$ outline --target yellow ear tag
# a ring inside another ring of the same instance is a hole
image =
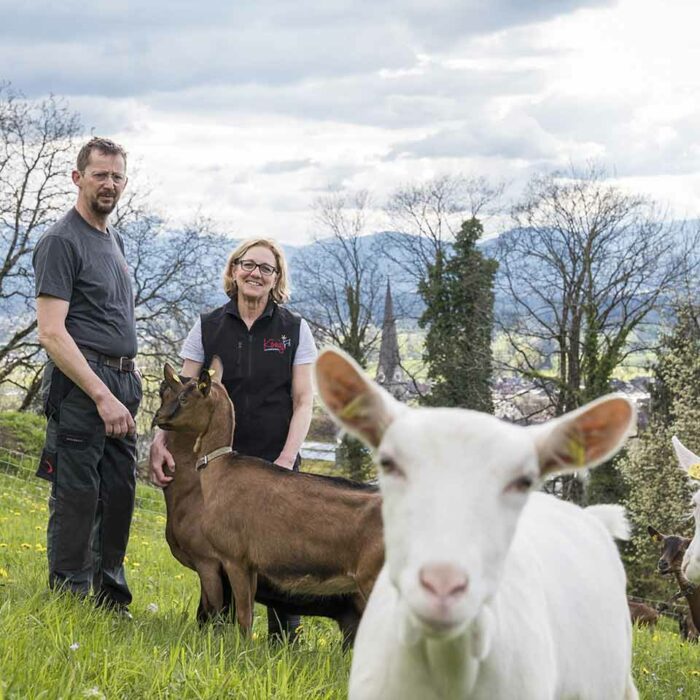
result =
[[[586,451],[584,445],[577,436],[570,436],[568,444],[568,453],[570,456],[572,465],[581,466],[585,465]]]
[[[690,465],[687,470],[687,473],[690,478],[695,480],[700,481],[700,462]]]
[[[207,386],[206,384],[202,382],[203,383],[198,383],[197,388],[198,386],[198,390],[203,391],[206,387]]]
[[[177,374],[173,374],[172,377],[174,381],[178,384],[182,385],[182,382]]]
[[[359,418],[366,413],[366,408],[364,405],[364,395],[358,395],[338,412],[339,419],[351,420]]]

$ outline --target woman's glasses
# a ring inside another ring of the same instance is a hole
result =
[[[278,271],[277,269],[268,264],[264,263],[260,264],[255,262],[252,260],[238,260],[234,263],[239,265],[241,269],[247,272],[253,272],[257,268],[259,268],[260,272],[263,276],[270,276]]]

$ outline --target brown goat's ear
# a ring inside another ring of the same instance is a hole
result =
[[[690,478],[696,481],[700,481],[700,457],[695,454],[684,446],[676,436],[672,436],[672,442],[679,466]]]
[[[315,366],[316,385],[321,399],[331,416],[344,428],[357,436],[369,446],[375,448],[379,445],[385,431],[399,413],[406,409],[385,391],[366,377],[362,370],[350,356],[334,348],[328,348],[320,354]]]
[[[182,388],[182,383],[177,374],[169,363],[165,363],[164,368],[164,378],[167,384],[173,389],[177,391]]]
[[[622,446],[635,425],[636,419],[636,411],[634,405],[624,395],[610,395],[596,400],[577,410],[541,425],[526,428],[534,434],[541,475],[594,467],[610,459]]]
[[[650,525],[647,528],[648,533],[653,541],[657,543],[663,542],[663,536],[660,532]]]
[[[208,370],[202,370],[200,373],[197,384],[197,388],[204,397],[207,397],[210,391],[211,387],[212,379],[210,374]]]
[[[211,361],[210,366],[210,374],[213,380],[219,383],[223,382],[222,381],[223,373],[223,363],[218,355],[214,355]]]

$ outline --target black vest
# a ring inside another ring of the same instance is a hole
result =
[[[293,410],[292,395],[292,367],[299,341],[301,317],[271,301],[249,331],[240,316],[235,298],[223,306],[201,317],[202,339],[205,357],[203,365],[208,366],[213,356],[218,355],[223,363],[223,383],[234,405],[235,421],[233,448],[241,454],[254,456],[273,461],[279,456],[285,443]]]

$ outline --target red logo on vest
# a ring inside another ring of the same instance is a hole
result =
[[[263,342],[263,347],[265,352],[273,351],[284,354],[286,348],[291,347],[291,339],[284,335],[279,339],[269,338],[265,338]]]

